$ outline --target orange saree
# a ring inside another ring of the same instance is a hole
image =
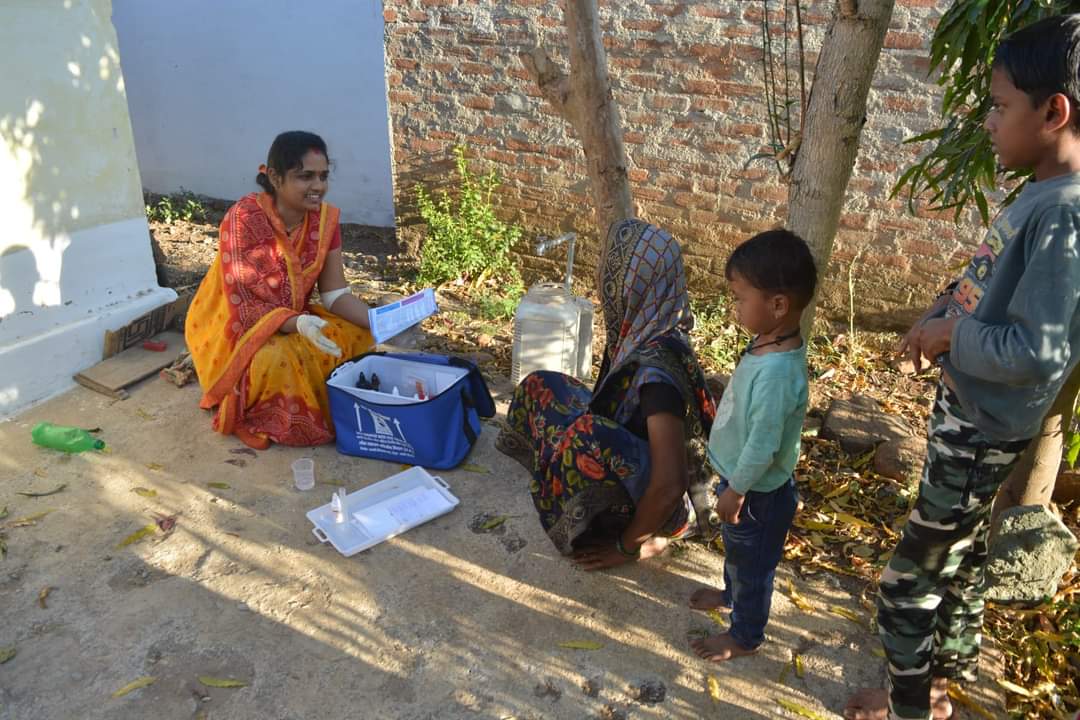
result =
[[[371,349],[373,342],[370,333],[309,302],[338,228],[339,210],[323,202],[320,212],[310,212],[293,236],[289,237],[269,195],[260,193],[247,195],[230,208],[221,224],[217,256],[193,299],[185,324],[185,335],[203,393],[199,407],[215,410],[213,429],[224,434],[234,434],[251,447],[266,448],[270,442],[307,447],[334,440],[324,380],[337,363]],[[285,321],[303,313],[315,313],[329,322],[322,332],[342,348],[342,359],[322,352],[301,335],[277,332]]]

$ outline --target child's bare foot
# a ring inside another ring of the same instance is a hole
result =
[[[887,690],[880,688],[861,689],[850,697],[844,711],[844,719],[849,720],[887,720],[889,696]]]
[[[948,694],[949,680],[946,678],[935,678],[932,679],[930,697],[933,720],[950,720],[953,715],[953,708]]]
[[[728,633],[723,633],[718,635],[693,640],[690,644],[699,657],[712,662],[722,662],[739,657],[755,654],[758,649],[747,649],[743,647]]]
[[[888,713],[888,692],[884,689],[874,688],[861,690],[850,698],[844,712],[844,717],[848,720],[886,720]],[[953,715],[953,709],[948,694],[948,678],[933,678],[931,688],[930,698],[933,720],[950,720]]]
[[[723,591],[709,587],[701,587],[694,591],[690,597],[688,606],[692,609],[706,611],[717,609],[718,610],[730,610],[730,609]]]

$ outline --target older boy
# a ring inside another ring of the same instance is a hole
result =
[[[999,215],[963,276],[908,333],[903,344],[919,369],[923,357],[940,362],[943,371],[929,425],[928,449],[919,495],[897,547],[879,582],[878,623],[888,662],[888,690],[863,690],[850,700],[844,715],[855,720],[948,718],[952,711],[947,694],[949,680],[972,682],[976,677],[983,606],[982,587],[990,507],[998,489],[1039,427],[1041,420],[1080,356],[1080,173],[1080,14],[1048,18],[1011,35],[998,48],[993,65],[991,91],[993,105],[985,125],[1002,167],[1034,170],[1034,176],[1014,202]]]

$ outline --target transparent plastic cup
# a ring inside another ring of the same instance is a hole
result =
[[[302,458],[295,460],[292,464],[292,468],[294,484],[297,490],[304,491],[311,490],[314,486],[314,461],[310,458]]]

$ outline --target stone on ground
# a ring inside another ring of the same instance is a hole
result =
[[[926,453],[927,442],[925,437],[910,436],[885,441],[877,447],[873,461],[873,470],[880,475],[900,481],[907,481],[917,477],[921,470]]]
[[[911,429],[899,418],[886,414],[872,397],[856,395],[848,400],[839,399],[833,400],[826,414],[821,432],[823,438],[837,441],[845,452],[852,454],[862,454],[874,449],[880,443],[891,440],[912,437]]]
[[[1062,577],[1071,564],[1080,544],[1077,539],[1055,513],[1040,505],[1013,507],[1002,513],[1000,529],[989,549],[986,598],[1000,603],[1038,603],[1055,594]]]

